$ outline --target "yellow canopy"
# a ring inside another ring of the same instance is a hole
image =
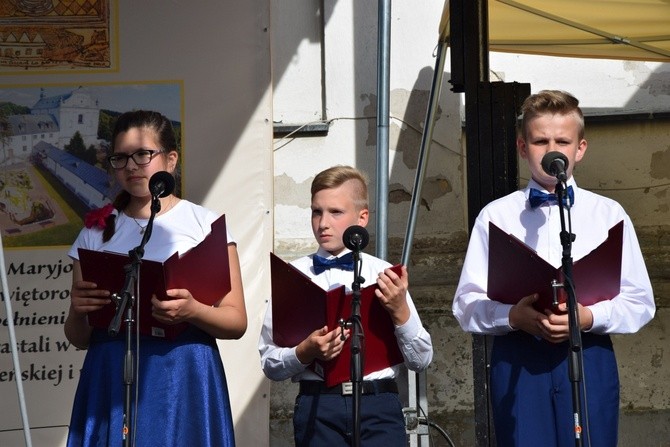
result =
[[[550,55],[557,56],[670,62],[670,0],[488,0],[489,28],[489,51]],[[440,28],[441,39],[448,35],[448,0],[445,5]]]

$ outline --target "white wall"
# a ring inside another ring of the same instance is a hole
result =
[[[321,170],[336,164],[352,164],[367,172],[371,180],[371,199],[375,196],[376,116],[377,3],[372,1],[325,2],[323,52],[325,73],[323,91],[326,114],[324,118],[331,124],[327,137],[290,138],[274,141],[276,219],[275,234],[277,241],[304,244],[307,251],[313,244],[309,221],[309,185],[314,175]],[[389,229],[391,235],[402,235],[406,221],[417,153],[425,107],[424,103],[430,85],[434,60],[431,54],[436,43],[441,6],[404,1],[393,3],[391,72],[390,169],[390,188],[398,200],[390,206]],[[427,231],[444,232],[450,226],[462,227],[462,213],[436,212],[461,206],[457,199],[463,191],[459,180],[452,182],[447,176],[457,177],[457,166],[460,159],[460,122],[459,113],[460,95],[445,95],[441,102],[443,113],[434,137],[438,142],[431,150],[431,165],[426,173],[429,185],[425,188],[430,199],[431,216],[421,215],[419,219],[430,227]],[[289,110],[299,109],[305,101],[300,68],[303,59],[284,50],[282,54],[273,53],[273,73],[276,92],[274,99],[275,115],[285,116]],[[273,47],[283,40],[282,30],[294,36],[301,22],[290,20],[291,14],[285,11],[282,16],[273,16],[274,38]],[[316,47],[319,43],[310,41],[309,45]],[[291,8],[290,1],[284,7]]]
[[[327,137],[285,138],[274,141],[275,210],[277,214],[275,228],[276,245],[297,244],[307,251],[313,238],[308,224],[309,206],[309,182],[318,171],[335,164],[352,164],[366,171],[371,177],[371,197],[374,198],[376,135],[377,1],[340,0],[336,2],[324,2],[324,43],[308,38],[317,34],[313,28],[318,19],[306,22],[292,19],[302,9],[288,1],[281,2],[282,15],[273,15],[273,48],[288,42],[291,46],[273,54],[273,74],[276,91],[273,101],[275,119],[286,117],[315,98],[307,98],[313,91],[305,91],[303,85],[311,82],[317,53],[323,51],[323,94],[326,113],[324,119],[331,123]],[[420,140],[435,63],[434,55],[443,5],[441,1],[419,2],[401,0],[392,3],[390,95],[390,179],[389,236],[403,236],[405,229]],[[586,114],[670,112],[670,64],[643,62],[577,59],[490,53],[490,80],[529,82],[533,92],[546,88],[568,90],[579,98]],[[463,151],[464,142],[461,137],[463,97],[450,91],[450,51],[445,64],[441,95],[423,193],[425,203],[418,216],[417,235],[448,235],[465,229]],[[584,164],[588,165],[588,159],[599,150],[594,147]],[[302,28],[304,39],[296,38]],[[310,66],[309,71],[302,72],[302,66]]]

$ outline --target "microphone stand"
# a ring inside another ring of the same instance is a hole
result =
[[[564,277],[562,286],[567,292],[567,305],[569,328],[569,364],[568,368],[569,376],[572,386],[572,397],[575,443],[577,447],[582,446],[581,405],[581,391],[583,355],[581,334],[577,302],[572,272],[573,261],[571,253],[572,243],[575,239],[575,235],[571,232],[570,209],[572,202],[567,209],[569,227],[566,231],[564,200],[567,200],[567,193],[564,182],[558,180],[556,187],[556,193],[560,214],[561,231],[560,238],[563,247],[562,258],[562,266]]]
[[[351,315],[349,321],[352,328],[350,374],[352,385],[353,404],[352,409],[353,426],[352,443],[353,447],[360,447],[360,432],[361,418],[360,413],[362,389],[363,377],[363,355],[361,343],[362,334],[362,330],[360,309],[361,285],[365,280],[361,275],[360,244],[357,244],[354,250],[352,250],[354,262],[354,280],[352,284],[352,292]]]
[[[152,197],[150,218],[144,232],[140,245],[129,251],[130,262],[124,266],[125,279],[122,291],[111,295],[116,307],[115,314],[108,328],[108,334],[113,337],[119,334],[122,316],[125,312],[125,351],[123,363],[124,403],[122,426],[123,447],[129,447],[134,444],[134,432],[131,428],[130,419],[132,388],[135,381],[135,365],[132,344],[133,324],[135,320],[134,314],[136,301],[134,292],[136,291],[139,277],[141,260],[144,254],[144,248],[152,233],[153,222],[156,215],[160,210],[161,206],[158,195]]]

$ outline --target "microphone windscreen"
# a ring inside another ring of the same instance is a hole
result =
[[[369,241],[369,234],[367,230],[361,226],[355,225],[347,228],[343,235],[343,242],[345,246],[349,249],[353,251],[359,251],[364,249],[367,245]]]
[[[557,151],[551,151],[544,155],[541,162],[542,167],[545,172],[550,175],[555,176],[562,172],[566,171],[568,167],[568,160],[566,156],[562,153]],[[557,163],[562,163],[560,171],[557,171]]]
[[[165,171],[159,171],[152,175],[149,181],[149,189],[153,197],[166,197],[172,193],[175,187],[175,180],[173,176],[169,173]]]

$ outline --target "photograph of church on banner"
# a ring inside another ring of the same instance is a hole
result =
[[[172,120],[177,134],[177,141],[181,142],[181,84],[177,82],[161,83],[59,87],[0,88],[0,228],[4,247],[25,247],[70,245],[82,227],[84,215],[91,209],[100,207],[112,201],[117,192],[117,187],[110,179],[107,157],[109,153],[111,134],[117,117],[127,110],[148,109],[159,111]]]

